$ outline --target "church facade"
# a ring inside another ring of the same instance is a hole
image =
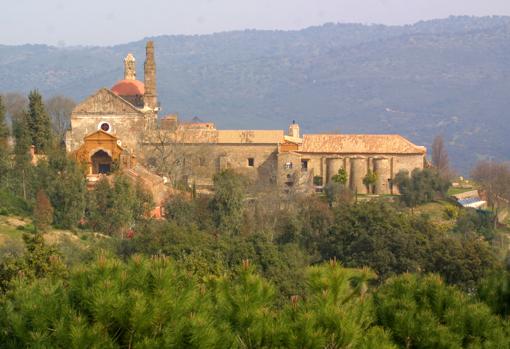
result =
[[[205,188],[211,186],[214,174],[226,169],[232,169],[256,181],[279,184],[285,188],[304,188],[327,184],[343,168],[347,174],[349,188],[359,193],[387,194],[397,193],[391,181],[400,170],[410,171],[424,167],[426,151],[425,147],[415,145],[400,135],[350,134],[301,134],[299,125],[293,122],[287,132],[283,130],[218,130],[213,123],[196,120],[191,122],[181,122],[176,115],[158,116],[160,109],[157,98],[156,71],[153,42],[149,41],[146,48],[146,58],[144,66],[144,82],[137,80],[134,57],[129,53],[124,61],[124,77],[111,88],[102,88],[76,106],[71,115],[71,127],[66,136],[66,148],[88,166],[89,174],[108,173],[117,167],[126,168],[142,165],[162,175],[172,174],[173,180],[183,180]],[[370,173],[375,174],[375,184],[369,189],[362,180]]]

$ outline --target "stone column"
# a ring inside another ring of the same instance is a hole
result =
[[[351,189],[359,194],[367,194],[367,187],[363,184],[363,180],[367,173],[367,158],[356,157],[351,159],[351,171],[350,175],[351,179],[350,183],[351,185]]]
[[[390,193],[388,180],[391,179],[391,169],[389,159],[385,158],[377,158],[373,160],[374,166],[374,171],[377,176],[377,180],[375,184],[375,194],[381,195]]]
[[[326,160],[326,167],[327,179],[326,183],[328,183],[331,181],[333,176],[335,176],[342,167],[343,163],[343,159],[339,158],[330,158]]]

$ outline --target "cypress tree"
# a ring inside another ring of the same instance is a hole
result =
[[[26,200],[28,197],[28,185],[30,177],[32,173],[31,158],[29,152],[31,144],[31,139],[28,121],[28,114],[24,112],[18,115],[13,121],[13,128],[15,140],[15,145],[14,150],[15,158],[14,169],[15,177],[13,178],[14,186],[16,193],[21,196]]]
[[[47,153],[52,145],[53,137],[50,118],[46,110],[40,94],[37,90],[30,91],[29,97],[28,124],[32,143],[35,147],[37,153]]]
[[[9,167],[9,155],[8,144],[9,130],[6,123],[5,118],[5,108],[3,104],[2,98],[0,95],[0,184],[3,184],[5,180]]]
[[[243,178],[231,170],[226,170],[214,176],[214,196],[210,202],[210,207],[216,227],[221,231],[233,234],[239,233],[241,229],[243,214],[244,184]]]
[[[50,226],[53,221],[53,208],[47,195],[43,190],[38,190],[36,197],[36,201],[34,211],[34,222],[38,231],[44,231]]]
[[[86,181],[83,170],[75,160],[69,159],[63,150],[53,151],[49,158],[49,169],[50,175],[48,179],[47,192],[52,204],[54,208],[54,224],[59,227],[66,228],[75,228],[82,217],[83,218],[85,208],[86,190]]]

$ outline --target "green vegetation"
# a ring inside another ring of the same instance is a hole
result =
[[[107,177],[102,178],[97,184],[95,188],[88,196],[85,213],[86,225],[97,231],[112,235],[126,236],[129,230],[133,229],[136,221],[143,219],[145,214],[151,210],[153,206],[153,201],[152,196],[138,183],[134,186],[127,177],[121,175],[116,175],[111,183]]]
[[[453,196],[459,194],[460,194],[474,190],[476,189],[472,188],[460,188],[450,187],[448,190],[447,195],[449,196]]]
[[[392,278],[375,293],[375,300],[378,323],[388,329],[396,343],[403,348],[436,348],[440,349],[463,348],[507,348],[509,344],[510,327],[508,323],[492,313],[487,305],[476,301],[469,296],[450,286],[446,286],[441,279],[436,276],[420,276],[407,274],[396,278]]]
[[[217,229],[221,231],[233,233],[239,233],[241,228],[243,210],[242,203],[244,195],[244,188],[243,179],[230,170],[226,170],[214,176],[214,196],[211,201],[210,204],[213,220]]]
[[[433,169],[426,168],[422,170],[416,169],[412,171],[411,175],[406,171],[402,171],[397,174],[394,180],[395,185],[398,187],[400,194],[400,201],[408,207],[412,207],[432,201],[436,199],[445,197],[451,184],[448,179],[446,179]]]
[[[28,97],[29,103],[28,110],[25,117],[27,121],[28,131],[31,140],[31,144],[35,146],[35,151],[43,154],[50,150],[53,145],[52,143],[54,139],[53,131],[52,131],[50,118],[46,110],[42,100],[42,97],[36,89],[30,92]]]
[[[377,174],[374,172],[370,170],[369,170],[363,179],[363,184],[367,187],[368,191],[368,193],[373,193],[373,187],[377,181]]]
[[[53,215],[54,211],[49,199],[44,191],[41,188],[37,193],[36,197],[36,201],[34,209],[34,220],[35,226],[38,231],[44,232],[53,222]]]
[[[140,182],[134,183],[120,173],[102,178],[92,190],[87,190],[82,168],[52,141],[33,165],[27,153],[34,137],[24,125],[27,113],[19,113],[14,126],[18,145],[7,151],[4,181],[0,181],[0,342],[2,347],[219,348],[510,348],[509,301],[510,270],[502,257],[508,255],[508,246],[501,243],[502,228],[494,225],[496,210],[489,212],[461,208],[444,198],[450,184],[432,169],[399,174],[396,182],[402,195],[396,198],[365,196],[364,200],[354,201],[345,183],[346,173],[339,172],[325,188],[326,196],[276,190],[254,191],[247,179],[229,170],[214,176],[214,195],[206,196],[185,192],[168,199],[165,220],[147,218],[154,202]],[[492,188],[495,208],[508,197],[508,167],[484,164],[477,169],[481,185]],[[370,173],[365,184],[370,187],[376,179]],[[487,175],[496,167],[497,180]]]

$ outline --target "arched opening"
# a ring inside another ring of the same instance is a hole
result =
[[[106,174],[110,173],[112,165],[112,159],[110,155],[106,152],[102,150],[98,150],[97,152],[93,154],[91,158],[92,162],[92,170],[94,174],[100,174],[98,173]]]

